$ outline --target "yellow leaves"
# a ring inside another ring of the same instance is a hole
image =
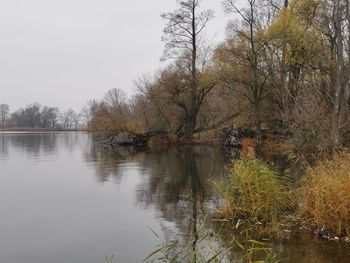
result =
[[[321,1],[317,0],[300,0],[296,1],[293,1],[288,8],[286,8],[279,13],[276,19],[266,32],[266,36],[275,47],[284,49],[286,62],[293,65],[303,65],[306,63],[317,63],[323,58],[321,58],[325,51],[323,44],[324,40],[322,35],[322,31],[316,19],[321,7]]]
[[[206,70],[200,75],[199,80],[199,87],[204,89],[209,88],[216,85],[217,82],[218,84],[218,73],[215,69],[211,68]]]
[[[133,121],[127,120],[125,113],[123,108],[115,108],[108,106],[105,102],[101,102],[98,107],[94,119],[90,122],[89,128],[93,131],[104,133],[126,131],[132,133],[137,133],[141,131],[140,125]]]
[[[290,10],[291,9],[284,9],[286,10],[282,10],[277,18],[274,22],[269,28],[266,35],[267,35],[269,39],[277,40],[278,43],[278,41],[283,43],[286,40],[291,38],[295,38],[297,35],[298,39],[301,35],[302,27],[297,18]]]
[[[135,121],[130,120],[126,122],[126,130],[129,132],[133,134],[139,134],[143,132],[143,129],[140,124],[139,124]]]
[[[293,1],[290,6],[291,9],[298,15],[299,19],[302,19],[304,23],[308,24],[312,24],[314,19],[318,16],[322,6],[324,3],[324,1],[316,0],[296,0],[298,1]]]
[[[250,71],[249,62],[247,58],[247,47],[248,43],[240,38],[236,39],[229,40],[220,46],[215,50],[214,59],[215,69],[219,72],[218,76],[221,82],[231,82],[232,78],[239,81],[246,81],[250,76]]]

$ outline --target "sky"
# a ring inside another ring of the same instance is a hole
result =
[[[164,22],[159,15],[163,12],[172,11],[175,7],[176,0],[137,0],[131,1],[117,0],[0,0],[0,102],[10,105],[12,111],[31,103],[38,102],[43,105],[56,106],[62,109],[72,108],[78,112],[89,99],[101,99],[107,90],[117,87],[124,90],[129,96],[137,92],[132,82],[139,76],[145,74],[151,74],[162,65],[160,61],[163,51],[164,44],[161,39]],[[202,9],[214,9],[215,17],[208,26],[207,33],[207,38],[217,44],[224,39],[226,23],[230,17],[223,13],[221,0],[202,0]]]

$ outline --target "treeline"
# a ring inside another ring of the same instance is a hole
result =
[[[84,122],[84,118],[83,113],[77,113],[70,109],[61,112],[57,107],[42,106],[37,103],[28,105],[10,114],[10,107],[6,104],[0,104],[0,127],[5,128],[31,128],[54,129],[77,129],[81,127]]]
[[[165,24],[162,41],[166,44],[162,59],[167,61],[162,68],[152,75],[141,76],[135,82],[138,92],[130,99],[119,89],[110,90],[101,101],[93,100],[86,105],[80,115],[71,112],[57,113],[57,109],[31,105],[12,114],[9,120],[12,125],[54,127],[59,124],[63,127],[77,127],[81,116],[87,121],[87,127],[93,131],[112,133],[126,131],[133,133],[158,132],[176,135],[179,140],[192,142],[194,134],[226,126],[238,127],[254,132],[260,146],[267,130],[270,134],[283,135],[298,151],[313,152],[320,152],[339,147],[347,143],[347,135],[350,130],[349,114],[350,80],[350,13],[349,0],[246,0],[237,2],[233,0],[223,0],[223,7],[228,15],[234,18],[226,26],[227,38],[214,48],[205,38],[207,25],[214,16],[213,11],[201,9],[201,0],[186,0],[177,2],[177,7],[174,11],[162,14]]]
[[[99,130],[161,131],[178,135],[179,139],[192,140],[193,134],[226,125],[233,125],[237,127],[248,127],[255,132],[259,145],[262,141],[264,129],[289,135],[292,144],[299,150],[317,152],[337,147],[346,142],[346,135],[349,129],[350,26],[349,0],[250,0],[240,1],[239,5],[233,0],[222,1],[225,11],[238,19],[229,22],[226,29],[228,38],[213,49],[205,39],[205,30],[213,15],[213,11],[200,9],[200,0],[178,1],[178,8],[172,12],[161,14],[166,23],[163,38],[165,45],[164,59],[171,59],[167,65],[152,76],[142,76],[135,82],[139,92],[130,100],[110,94],[101,102],[90,103],[90,128]],[[120,91],[114,91],[115,95],[120,95]]]

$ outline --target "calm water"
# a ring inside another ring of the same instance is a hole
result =
[[[193,218],[210,209],[214,195],[209,180],[222,177],[225,173],[224,165],[229,162],[230,156],[218,148],[206,147],[191,147],[167,148],[150,151],[139,151],[129,148],[110,149],[98,146],[89,135],[81,133],[0,133],[0,263],[95,263],[104,262],[104,255],[115,255],[114,263],[140,262],[159,243],[159,239],[152,233],[151,229],[167,240],[190,234]],[[285,262],[350,262],[350,250],[345,246],[337,243],[325,244],[311,236],[297,235],[288,240],[276,245],[284,258],[290,258]]]

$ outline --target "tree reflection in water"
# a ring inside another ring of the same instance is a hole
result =
[[[96,170],[100,181],[104,182],[113,178],[118,182],[122,176],[126,175],[127,167],[137,167],[140,173],[141,179],[136,192],[137,205],[142,208],[147,209],[154,206],[158,212],[160,220],[163,225],[163,234],[168,241],[176,239],[180,236],[193,238],[192,245],[193,253],[195,251],[199,237],[198,230],[207,209],[212,203],[214,192],[211,185],[210,180],[222,177],[225,173],[225,165],[229,163],[230,159],[224,154],[220,148],[205,146],[189,146],[158,148],[149,150],[124,147],[116,148],[112,149],[99,147],[95,145],[95,150],[87,152],[92,154],[86,156],[87,161],[93,161],[98,163]],[[166,227],[165,222],[172,223],[175,227]]]
[[[9,154],[9,141],[6,137],[6,134],[0,134],[0,160],[5,159],[7,159]]]
[[[175,223],[176,230],[163,227],[166,243],[169,243],[182,237],[186,248],[192,250],[192,260],[196,262],[197,253],[196,252],[199,248],[200,240],[203,235],[202,231],[205,226],[204,220],[215,199],[215,192],[210,181],[223,177],[226,172],[225,165],[230,163],[230,159],[224,154],[220,148],[204,146],[185,146],[177,148],[171,148],[165,153],[160,153],[153,158],[157,161],[157,165],[153,164],[148,171],[148,174],[143,183],[139,186],[138,195],[139,204],[144,206],[155,205],[161,212],[161,216],[164,220]],[[175,248],[173,254],[178,252]],[[180,251],[183,246],[179,246]]]
[[[30,168],[45,167],[51,167],[58,170],[53,174],[60,175],[61,159],[74,167],[83,171],[95,173],[99,182],[113,181],[119,184],[120,178],[129,178],[129,185],[133,190],[126,195],[132,201],[127,203],[124,211],[129,212],[139,208],[143,208],[153,216],[144,221],[162,225],[163,235],[167,241],[180,240],[190,245],[186,248],[199,251],[203,247],[202,232],[214,229],[212,223],[203,224],[203,220],[216,199],[215,192],[209,180],[219,179],[225,175],[225,165],[230,163],[231,159],[236,155],[235,151],[228,153],[219,148],[206,146],[192,146],[170,147],[155,149],[118,148],[112,149],[100,145],[94,141],[92,135],[79,133],[14,133],[10,134],[2,133],[0,137],[0,162],[5,164],[1,171],[2,177],[6,172],[6,165],[12,163],[6,160],[23,161],[29,160]],[[349,262],[349,245],[333,242],[327,242],[318,239],[306,232],[297,228],[287,240],[276,241],[273,245],[276,250],[280,259],[288,258],[288,262]],[[26,175],[26,171],[22,174],[35,185],[37,178],[35,173]],[[227,230],[228,237],[220,236],[219,242],[232,241],[232,231]],[[144,218],[140,217],[132,221],[141,224],[138,229],[145,228],[147,233],[147,225],[142,226]],[[284,170],[284,164],[278,157],[274,162]],[[81,152],[85,163],[81,163]],[[138,233],[134,233],[135,239],[139,237]],[[11,180],[17,177],[10,174]],[[66,177],[69,185],[70,177]],[[98,187],[99,192],[105,190]],[[47,162],[38,165],[37,162]],[[128,231],[133,230],[129,225]],[[69,160],[72,155],[75,159]],[[72,168],[72,172],[78,171]]]
[[[57,155],[58,149],[61,145],[66,146],[63,148],[69,151],[73,151],[78,144],[81,143],[82,138],[81,133],[75,132],[0,132],[0,159],[4,159],[8,158],[10,148],[21,154],[23,154],[30,159],[34,160],[38,160],[44,157],[46,158],[48,157]]]
[[[155,208],[159,221],[162,226],[163,236],[166,242],[170,243],[175,240],[179,240],[187,245],[187,249],[191,249],[194,256],[196,255],[195,251],[203,248],[202,233],[206,231],[217,230],[217,224],[204,224],[204,218],[215,203],[217,197],[210,181],[219,179],[225,175],[226,171],[225,166],[238,155],[237,150],[226,151],[220,148],[205,146],[192,146],[170,147],[154,149],[139,149],[122,147],[113,149],[102,147],[92,142],[92,149],[87,149],[85,156],[86,161],[94,163],[99,182],[105,182],[112,179],[118,183],[123,176],[130,176],[130,168],[137,170],[138,177],[136,194],[136,205],[141,208],[148,209]],[[273,247],[278,255],[278,259],[288,259],[288,262],[347,262],[349,249],[344,249],[343,245],[329,242],[323,246],[324,241],[316,239],[311,235],[297,231],[286,240],[274,242]],[[217,242],[224,247],[232,241],[232,231],[225,228]],[[239,261],[240,255],[236,253],[240,250],[234,250],[231,258]],[[171,252],[175,254],[179,251],[175,250]]]

